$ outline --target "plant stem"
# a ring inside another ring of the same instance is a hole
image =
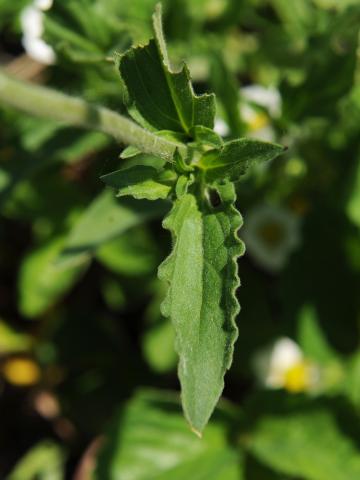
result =
[[[187,151],[185,145],[161,138],[141,127],[129,119],[109,109],[91,104],[79,98],[72,97],[45,87],[32,84],[18,80],[6,74],[0,68],[0,102],[18,109],[30,114],[59,121],[69,125],[100,131],[111,136],[118,141],[127,145],[133,145],[143,152],[159,156],[169,161],[172,160],[176,147],[183,152]]]

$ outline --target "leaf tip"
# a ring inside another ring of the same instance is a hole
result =
[[[103,183],[107,184],[107,182],[108,178],[107,178],[109,174],[104,174],[99,177],[99,178]]]
[[[161,15],[162,13],[162,4],[161,2],[157,2],[155,6],[155,14]]]
[[[154,12],[152,16],[153,25],[155,32],[156,33],[159,26],[162,30],[162,4],[161,2],[157,2],[155,6]]]
[[[191,430],[198,438],[202,439],[202,435],[203,435],[201,431],[197,430],[195,427],[190,424],[190,428]]]

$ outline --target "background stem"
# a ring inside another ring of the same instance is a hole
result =
[[[32,84],[18,80],[6,74],[0,68],[0,102],[30,114],[55,120],[71,125],[99,131],[111,136],[119,142],[139,148],[142,152],[156,155],[171,161],[176,148],[183,151],[187,148],[182,144],[175,143],[160,137],[142,128],[129,119],[109,109],[91,104],[79,98],[72,97],[45,87]]]

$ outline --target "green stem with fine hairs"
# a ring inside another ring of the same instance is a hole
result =
[[[134,146],[143,152],[159,156],[171,162],[176,148],[185,153],[186,147],[182,144],[176,143],[157,136],[141,127],[129,119],[107,108],[90,104],[82,99],[69,96],[46,87],[36,85],[16,79],[6,74],[0,68],[0,105],[4,104],[33,115],[51,119],[70,125],[100,131],[111,136],[121,143]]]

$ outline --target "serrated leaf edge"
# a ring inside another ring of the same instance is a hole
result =
[[[228,183],[226,186],[231,188],[231,194],[226,200],[221,192],[222,186],[215,186],[222,200],[228,203],[230,212],[232,237],[234,250],[231,256],[231,261],[228,265],[232,268],[231,275],[233,279],[229,297],[232,303],[231,312],[232,335],[229,344],[229,350],[227,351],[228,361],[223,365],[224,375],[232,363],[235,343],[238,337],[238,329],[235,320],[240,311],[240,305],[235,294],[241,284],[238,272],[237,259],[245,253],[245,244],[239,237],[237,233],[243,224],[243,220],[241,215],[234,205],[236,197],[233,183]],[[177,205],[177,200],[173,207],[164,219],[162,223],[164,229],[170,231],[172,239],[172,250],[166,259],[162,262],[158,268],[158,278],[169,286],[165,297],[161,305],[161,313],[167,318],[171,319],[168,305],[170,301],[172,279],[169,266],[175,261],[177,234],[175,229],[172,225],[171,218]],[[192,431],[201,438],[202,434],[202,430],[197,429],[193,424],[184,404],[182,400],[182,404],[185,417]],[[180,354],[178,343],[178,336],[175,328],[175,349],[179,357],[178,368],[178,376],[181,383],[181,375],[182,361]],[[225,383],[223,378],[218,395],[214,403],[213,409],[214,409],[222,393]],[[204,425],[205,426],[211,416],[211,412]]]
[[[178,116],[179,124],[187,135],[189,134],[191,129],[194,125],[195,107],[195,102],[200,100],[212,99],[212,103],[214,111],[212,116],[215,116],[215,94],[211,93],[206,93],[199,95],[195,93],[192,85],[190,71],[185,63],[177,70],[172,67],[169,59],[164,38],[162,24],[162,8],[160,3],[156,5],[155,12],[152,17],[153,21],[153,27],[155,36],[143,45],[132,46],[124,52],[116,55],[116,67],[119,72],[123,88],[127,95],[124,95],[123,102],[127,107],[131,116],[139,123],[152,131],[157,130],[143,116],[137,108],[134,110],[136,103],[132,100],[127,88],[126,84],[121,75],[121,63],[123,59],[132,52],[139,50],[143,50],[147,48],[154,42],[159,52],[161,63],[168,88]],[[192,97],[192,125],[188,128],[187,124],[182,115],[182,111],[177,100],[177,96],[169,80],[169,75],[182,75],[184,72]]]

